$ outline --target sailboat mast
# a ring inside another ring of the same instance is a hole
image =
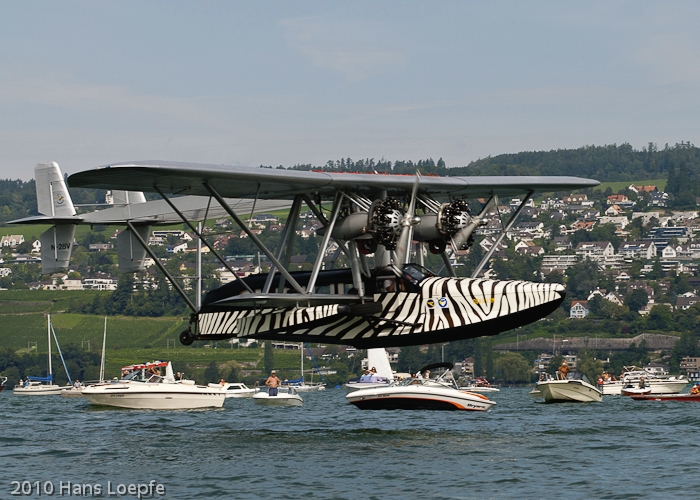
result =
[[[303,382],[304,377],[303,373],[304,357],[304,345],[303,341],[300,345],[301,359],[301,378]]]
[[[47,322],[47,326],[48,348],[48,376],[52,378],[52,372],[51,349],[51,327],[50,314],[47,314],[48,321]]]
[[[105,315],[104,322],[104,326],[103,341],[101,359],[100,372],[100,376],[99,378],[100,382],[104,382],[105,355],[106,343],[106,332],[107,322],[107,318]]]

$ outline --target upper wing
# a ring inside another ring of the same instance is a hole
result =
[[[334,173],[313,171],[298,171],[161,161],[139,161],[112,164],[71,175],[68,179],[70,187],[85,187],[148,191],[155,191],[155,187],[167,193],[209,196],[203,183],[210,183],[223,197],[275,199],[291,199],[300,194],[319,195],[323,197],[333,196],[336,191],[348,189],[371,196],[385,190],[390,195],[412,191],[413,181],[412,175]],[[533,191],[538,192],[560,191],[587,188],[599,185],[598,181],[576,177],[554,176],[495,176],[451,177],[423,176],[420,183],[419,193],[436,196],[445,195],[465,197],[482,197],[496,193],[500,196],[509,195],[518,195]]]

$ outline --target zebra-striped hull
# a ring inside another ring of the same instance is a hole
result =
[[[239,337],[306,342],[318,342],[353,345],[359,348],[402,346],[451,341],[491,335],[533,322],[553,312],[563,301],[565,294],[563,285],[552,283],[540,283],[462,278],[446,278],[430,277],[420,283],[420,292],[414,293],[401,292],[376,294],[374,300],[382,305],[381,312],[369,315],[353,315],[342,311],[337,304],[289,309],[233,310],[222,308],[197,315],[196,336],[202,340]]]

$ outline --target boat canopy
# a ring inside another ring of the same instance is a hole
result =
[[[46,377],[27,376],[27,380],[31,381],[46,382],[53,383],[53,377],[54,376],[50,375]]]

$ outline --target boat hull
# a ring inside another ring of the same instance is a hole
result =
[[[672,401],[695,402],[700,402],[700,395],[684,394],[666,394],[664,395],[632,395],[631,398],[638,401]]]
[[[494,387],[474,386],[462,386],[464,387],[460,387],[460,390],[477,393],[493,393],[500,392],[500,389]]]
[[[269,396],[269,394],[265,392],[261,392],[254,395],[253,399],[256,403],[271,406],[303,406],[303,401],[301,397],[297,395],[292,395],[283,393],[279,393],[277,396]]]
[[[123,389],[103,388],[96,389],[86,388],[83,392],[84,397],[93,405],[110,406],[122,408],[137,409],[178,410],[209,408],[222,408],[226,396],[220,392],[215,392],[210,390],[173,392],[165,390],[145,390],[139,391],[132,388]]]
[[[438,388],[419,386],[407,386],[405,387],[394,387],[362,390],[349,393],[346,397],[350,403],[363,410],[428,410],[451,411],[486,411],[496,404],[483,396],[447,388]]]
[[[80,398],[84,397],[82,392],[82,388],[80,389],[73,388],[69,389],[63,389],[61,392],[61,396],[64,398]]]
[[[389,386],[390,382],[384,383],[378,383],[364,382],[350,383],[350,382],[345,384],[345,388],[353,391],[367,389],[385,388]]]
[[[647,381],[646,383],[651,389],[651,395],[668,394],[678,394],[686,387],[689,381],[680,379],[682,380]],[[602,391],[604,395],[621,395],[625,383],[618,382],[616,383],[610,383],[602,385]]]
[[[602,392],[591,385],[579,380],[553,380],[549,381],[538,382],[537,388],[546,402],[601,402],[603,397]]]
[[[66,387],[55,385],[46,385],[39,387],[35,386],[23,387],[15,387],[13,390],[13,394],[17,395],[28,396],[41,396],[56,395],[60,395],[62,391]]]

